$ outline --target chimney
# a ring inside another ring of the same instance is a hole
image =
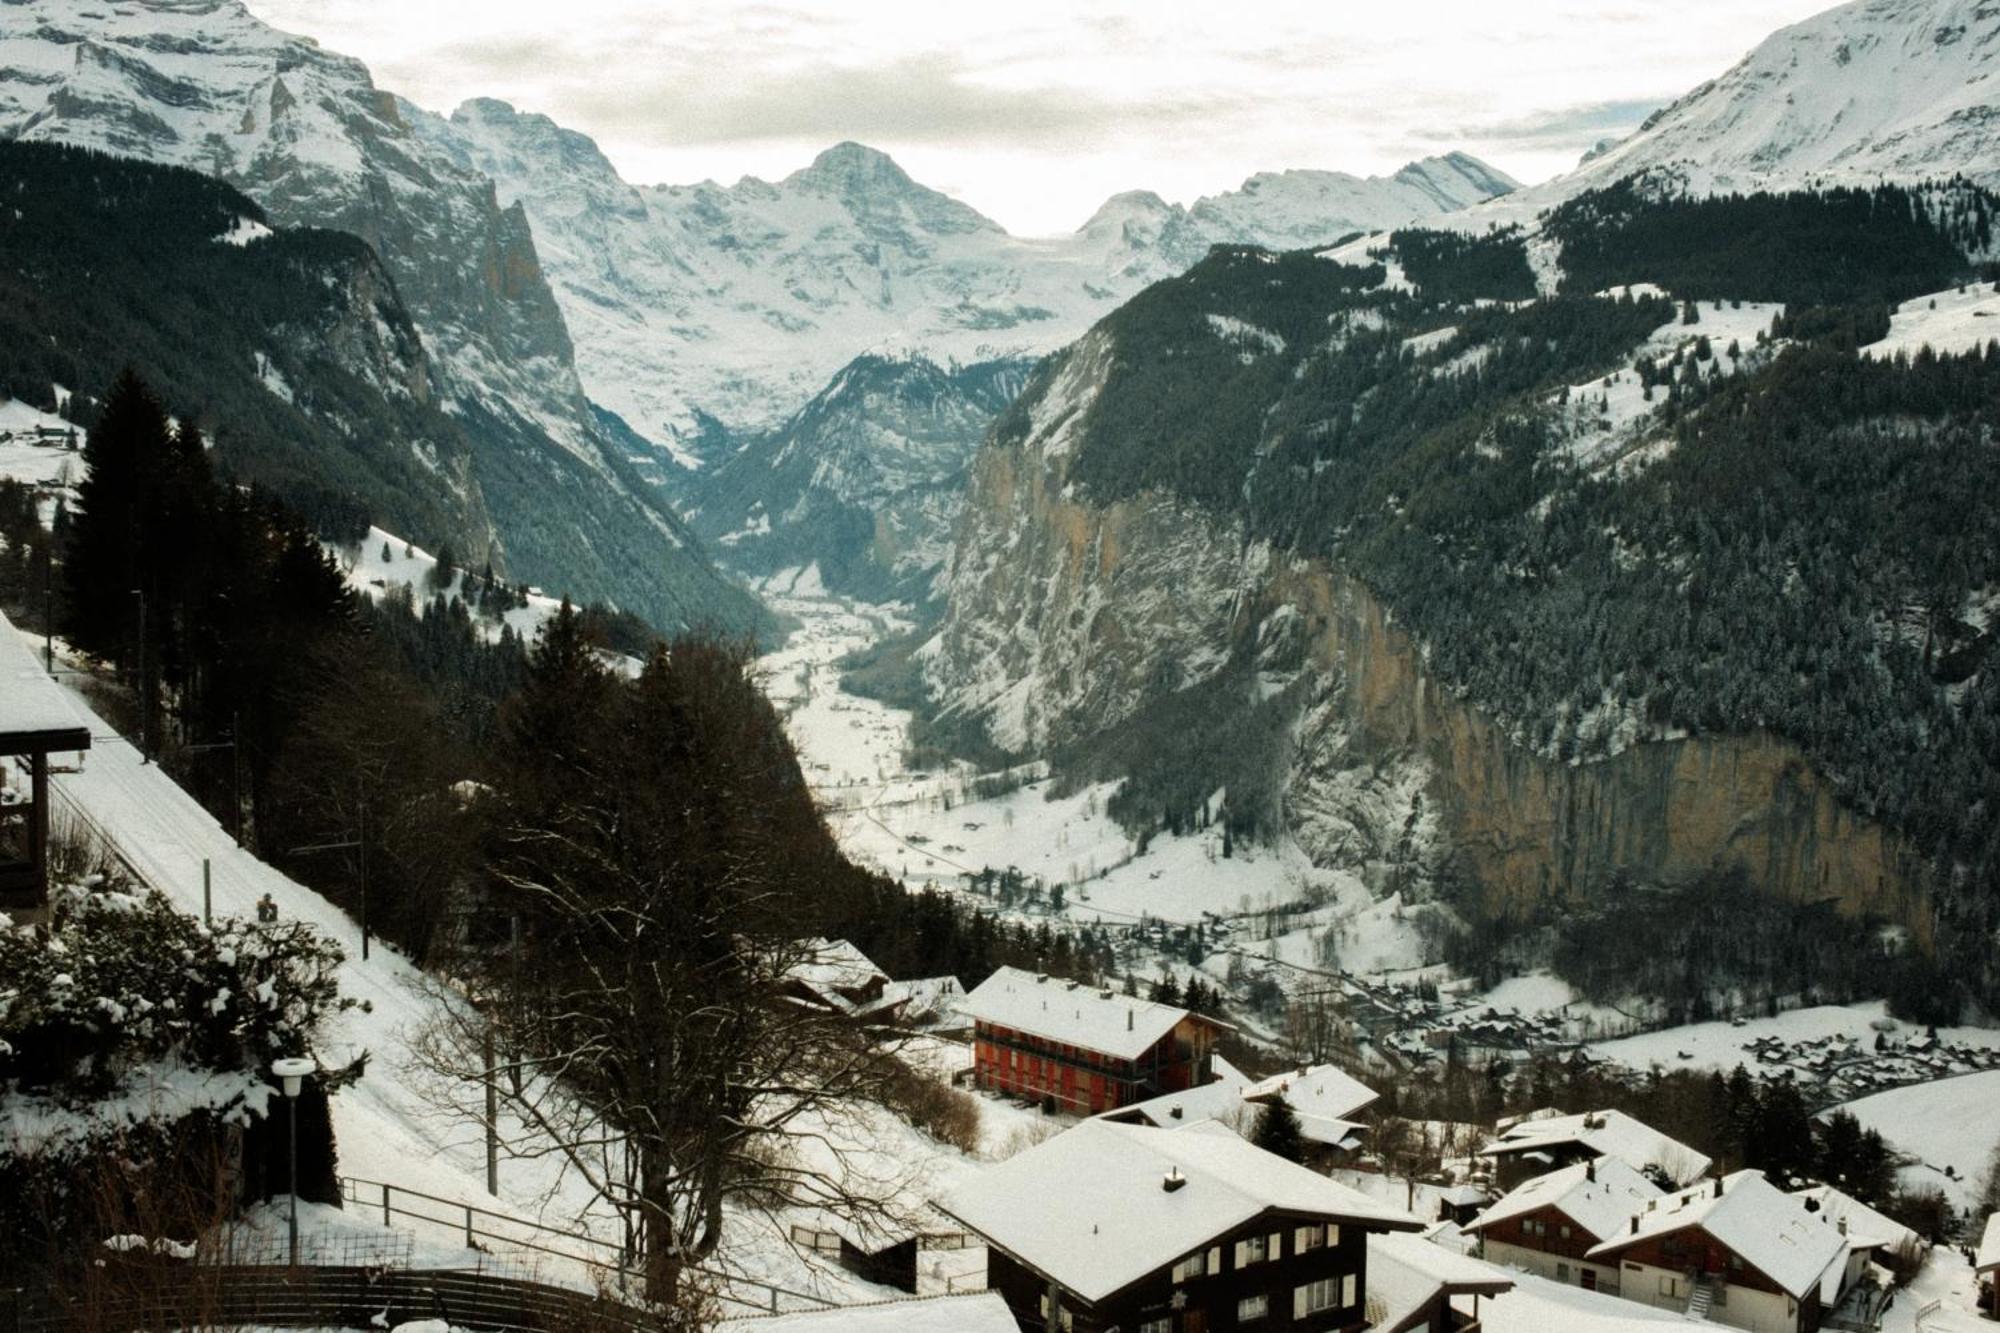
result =
[[[1173,1119],[1178,1120],[1183,1118],[1183,1108],[1178,1104],[1174,1104],[1170,1109],[1170,1115]]]
[[[1803,1204],[1804,1209],[1809,1213],[1817,1213],[1820,1209],[1820,1202],[1815,1198],[1809,1196],[1804,1199]]]
[[[1630,1220],[1630,1232],[1634,1235],[1638,1234],[1640,1227],[1640,1217],[1635,1214]]]
[[[1162,1185],[1163,1190],[1168,1193],[1173,1193],[1184,1187],[1186,1179],[1179,1170],[1177,1166],[1172,1166],[1163,1178]]]
[[[1713,1197],[1719,1199],[1723,1197],[1724,1189],[1723,1177],[1717,1176],[1714,1180]]]
[[[1135,1031],[1135,1018],[1134,1011],[1128,1008],[1127,1019],[1128,1017],[1128,1031]]]
[[[1589,1159],[1586,1163],[1586,1181],[1593,1183],[1595,1182],[1595,1159]]]

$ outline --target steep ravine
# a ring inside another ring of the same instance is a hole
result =
[[[938,637],[925,649],[925,678],[944,719],[976,726],[1006,749],[1046,754],[1085,742],[1232,666],[1248,682],[1240,706],[1279,694],[1302,701],[1286,778],[1285,823],[1320,863],[1379,869],[1400,838],[1432,864],[1455,854],[1491,914],[1583,895],[1621,868],[1640,881],[1677,882],[1711,867],[1740,864],[1763,891],[1794,901],[1834,900],[1846,912],[1877,912],[1928,939],[1931,913],[1917,858],[1880,826],[1846,808],[1794,746],[1770,735],[1718,735],[1640,743],[1610,758],[1573,765],[1513,745],[1495,722],[1427,677],[1421,648],[1362,582],[1323,562],[1294,560],[1247,541],[1240,526],[1153,493],[1099,508],[1082,501],[1066,477],[1075,424],[1110,351],[1094,334],[1052,371],[1059,379],[1031,403],[1023,441],[990,440],[978,456],[947,582],[951,603]]]

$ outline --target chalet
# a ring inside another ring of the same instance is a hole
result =
[[[1368,1236],[1368,1292],[1365,1311],[1370,1333],[1448,1333],[1452,1330],[1479,1327],[1480,1300],[1504,1295],[1516,1285],[1513,1276],[1490,1264],[1455,1253],[1421,1238],[1395,1232]],[[1463,1315],[1454,1310],[1454,1301],[1470,1301],[1471,1309]]]
[[[1476,1238],[1483,1258],[1562,1283],[1620,1295],[1619,1265],[1586,1259],[1592,1248],[1628,1230],[1631,1219],[1663,1193],[1651,1181],[1616,1157],[1585,1161],[1526,1180],[1469,1222],[1464,1229]]]
[[[1213,1121],[1171,1130],[1090,1120],[995,1167],[937,1205],[988,1244],[987,1285],[1006,1299],[1022,1329],[1086,1333],[1212,1333],[1246,1326],[1266,1330],[1358,1330],[1366,1324],[1369,1232],[1419,1230],[1418,1220],[1308,1169],[1262,1151]]]
[[[1262,1106],[1282,1100],[1296,1112],[1312,1165],[1329,1165],[1360,1145],[1368,1126],[1355,1118],[1380,1095],[1333,1065],[1316,1065],[1258,1080],[1251,1079],[1218,1055],[1211,1060],[1214,1077],[1209,1083],[1104,1112],[1104,1120],[1171,1128],[1212,1119],[1246,1134],[1253,1131]]]
[[[1846,1239],[1851,1252],[1846,1286],[1857,1280],[1871,1262],[1893,1270],[1919,1262],[1931,1246],[1920,1233],[1890,1218],[1840,1190],[1824,1184],[1792,1192],[1808,1211],[1824,1216]]]
[[[1975,1281],[1982,1287],[1991,1303],[1991,1313],[1995,1319],[2000,1320],[2000,1212],[1995,1212],[1987,1218],[1982,1238],[1974,1257]]]
[[[49,767],[51,754],[86,751],[92,743],[89,730],[60,687],[44,671],[4,617],[0,615],[0,911],[20,925],[45,920],[48,902],[49,808]]]
[[[800,1006],[883,1022],[892,1019],[908,997],[903,991],[894,989],[889,977],[849,941],[818,938],[804,942],[804,957],[786,972],[782,994]]]
[[[1497,1138],[1478,1150],[1480,1155],[1493,1158],[1501,1187],[1508,1188],[1531,1176],[1593,1158],[1615,1157],[1637,1171],[1654,1173],[1665,1187],[1682,1186],[1702,1177],[1712,1163],[1708,1157],[1619,1110],[1604,1110],[1571,1115],[1538,1113],[1502,1124]]]
[[[1624,1298],[1763,1333],[1815,1333],[1826,1314],[1838,1305],[1847,1271],[1848,1242],[1833,1222],[1769,1183],[1759,1171],[1746,1170],[1650,1201],[1620,1235],[1590,1248],[1587,1258],[1618,1269]]]
[[[1190,1011],[1003,966],[967,996],[961,1007],[973,1024],[976,1087],[1035,1099],[1052,1108],[1079,1114],[1097,1114],[1162,1094],[1198,1088],[1210,1082],[1212,1053],[1218,1034],[1229,1026]]]

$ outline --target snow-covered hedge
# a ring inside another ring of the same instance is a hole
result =
[[[355,1003],[339,995],[335,972],[343,957],[338,947],[302,923],[261,924],[230,918],[208,925],[176,910],[156,891],[137,895],[94,882],[57,891],[49,925],[0,929],[0,1096],[27,1091],[79,1104],[112,1091],[125,1071],[137,1065],[169,1063],[194,1071],[261,1073],[273,1057],[305,1051],[322,1019]]]

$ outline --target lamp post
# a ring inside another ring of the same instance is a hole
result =
[[[139,745],[143,765],[150,761],[149,736],[151,717],[151,697],[147,679],[146,646],[147,617],[145,592],[141,589],[133,589],[130,594],[137,599],[138,634],[137,647],[138,669],[138,687],[141,711]]]
[[[282,1090],[287,1102],[289,1124],[288,1191],[290,1200],[289,1223],[289,1264],[295,1268],[298,1264],[298,1199],[296,1191],[297,1142],[296,1131],[296,1104],[305,1077],[315,1072],[316,1066],[314,1060],[298,1057],[284,1057],[274,1061],[271,1066],[271,1073],[280,1079]]]

